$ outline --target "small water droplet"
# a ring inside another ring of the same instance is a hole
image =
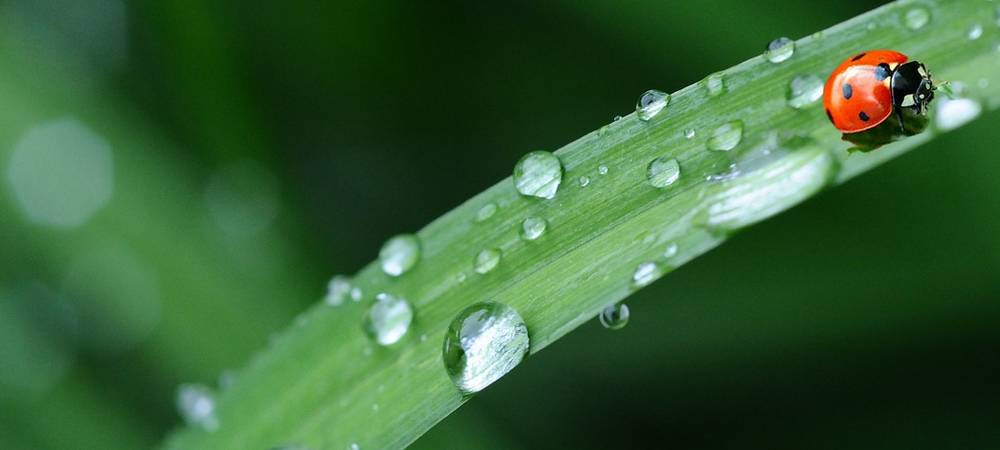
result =
[[[638,118],[643,121],[648,121],[664,109],[670,103],[670,95],[664,92],[657,90],[648,90],[639,97],[636,106],[636,110]]]
[[[729,151],[736,147],[740,142],[742,138],[743,128],[743,123],[738,120],[723,124],[714,130],[712,135],[707,142],[707,146],[709,150],[720,151]]]
[[[619,121],[623,119],[623,116],[619,115],[617,115],[613,117],[613,122],[615,122]]]
[[[479,209],[476,215],[475,220],[478,222],[483,222],[494,216],[498,209],[497,203],[488,203]]]
[[[328,282],[326,298],[324,299],[326,304],[333,306],[338,306],[344,303],[351,293],[352,287],[350,279],[348,277],[341,275],[336,275]]]
[[[650,184],[657,188],[665,188],[675,183],[679,178],[681,173],[679,164],[677,160],[672,158],[661,157],[653,160],[647,168],[647,178]]]
[[[216,416],[216,399],[215,394],[209,387],[199,384],[184,384],[178,387],[176,399],[176,404],[179,412],[182,417],[189,425],[201,428],[207,431],[213,431],[217,430],[219,426],[219,422]]]
[[[563,172],[562,165],[558,157],[547,151],[534,151],[524,156],[515,167],[513,177],[516,189],[523,195],[548,199],[552,199],[556,194],[562,180]]]
[[[473,305],[460,312],[451,323],[445,337],[442,354],[445,368],[454,384],[462,393],[470,394],[479,392],[514,369],[528,353],[530,346],[528,331],[524,321],[514,309],[501,303],[487,302]]]
[[[419,338],[420,342],[426,342],[428,338],[428,335],[426,334],[421,334]]]
[[[412,307],[405,299],[385,293],[379,293],[376,298],[365,318],[364,330],[378,345],[387,346],[394,344],[400,340],[408,331],[414,315]]]
[[[764,55],[767,60],[773,63],[780,63],[785,61],[793,55],[795,50],[795,42],[787,37],[781,37],[772,41],[768,44]]]
[[[931,17],[929,11],[922,7],[914,7],[906,12],[904,16],[904,22],[907,27],[912,30],[919,30],[929,23]]]
[[[383,271],[390,276],[397,277],[412,269],[419,261],[421,254],[420,242],[416,236],[411,234],[405,234],[396,236],[388,240],[383,246],[379,254],[380,263]]]
[[[359,444],[357,443],[352,443],[348,446],[348,450],[360,450],[361,448]]]
[[[462,283],[464,283],[467,279],[467,274],[464,272],[460,272],[456,277],[456,281],[461,284]]]
[[[657,279],[662,275],[662,269],[654,262],[646,262],[638,266],[634,272],[632,278],[633,287],[640,288],[648,285]]]
[[[684,130],[684,137],[687,139],[693,139],[696,135],[696,130],[692,128],[689,128]]]
[[[942,99],[938,103],[936,119],[936,124],[937,128],[943,131],[949,131],[960,127],[973,120],[980,115],[982,111],[982,107],[977,101],[966,98],[959,98],[957,99]]]
[[[968,40],[978,40],[982,36],[983,32],[983,28],[979,23],[971,25],[967,33]]]
[[[360,287],[356,286],[351,289],[350,293],[350,297],[353,302],[359,302],[362,300],[363,296],[363,291]]]
[[[726,90],[726,85],[724,75],[722,72],[710,74],[705,80],[705,84],[708,95],[714,97],[724,93]]]
[[[600,165],[598,169],[598,172],[600,175],[604,175],[608,174],[609,170],[608,166],[604,165]]]
[[[801,109],[818,101],[823,95],[824,84],[823,80],[814,75],[796,75],[790,82],[787,95],[788,105],[795,109]]]
[[[668,259],[672,258],[678,254],[679,250],[679,246],[675,243],[670,243],[667,247],[663,255],[663,258]]]
[[[522,223],[521,236],[524,240],[533,241],[541,237],[546,232],[548,224],[546,219],[538,217],[528,217]]]
[[[619,330],[625,327],[628,323],[630,314],[628,306],[622,302],[605,307],[599,315],[599,321],[604,328],[611,330]]]
[[[590,184],[591,180],[589,176],[581,176],[578,181],[581,188],[582,187],[586,187]]]
[[[482,274],[486,274],[497,268],[500,263],[502,256],[501,250],[494,248],[489,248],[481,251],[476,257],[474,263],[474,268],[477,273]]]

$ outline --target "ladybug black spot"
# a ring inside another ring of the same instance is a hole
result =
[[[853,90],[852,86],[848,83],[844,83],[842,90],[843,96],[846,100],[850,100],[853,95]]]
[[[851,61],[856,61],[862,58],[867,54],[865,53],[860,53],[852,58]]]
[[[887,78],[892,71],[886,63],[881,63],[876,67],[875,72],[875,77],[877,81],[881,81]]]
[[[831,123],[835,123],[831,112],[829,109],[826,109],[826,114]]]
[[[870,120],[870,117],[863,111],[859,113],[859,117],[862,121],[866,122]]]

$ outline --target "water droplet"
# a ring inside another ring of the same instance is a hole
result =
[[[348,446],[348,450],[360,450],[361,448],[359,444],[357,443],[352,443]]]
[[[787,60],[794,54],[795,48],[795,42],[787,37],[781,37],[772,41],[768,44],[764,55],[767,60],[773,63],[780,63]]]
[[[643,121],[648,121],[664,109],[670,103],[670,95],[664,92],[657,90],[648,90],[639,97],[636,106],[636,112],[639,119]]]
[[[814,75],[797,75],[790,81],[787,97],[788,101],[788,105],[795,109],[801,109],[818,101],[823,95],[824,84],[823,80]]]
[[[524,156],[515,167],[513,177],[516,189],[523,195],[549,199],[554,198],[562,180],[563,170],[562,165],[558,157],[547,151],[534,151]]]
[[[599,316],[599,321],[604,328],[611,330],[619,330],[625,327],[628,323],[630,314],[628,306],[623,303],[617,303],[619,304],[609,305],[603,309]]]
[[[421,334],[419,338],[420,342],[426,342],[428,338],[428,335],[426,334]]]
[[[710,96],[714,97],[724,93],[726,89],[724,74],[720,72],[711,74],[707,77],[705,83],[706,89],[709,95]]]
[[[198,427],[208,431],[213,431],[217,430],[219,426],[219,422],[216,416],[216,399],[215,394],[209,387],[198,384],[185,384],[178,387],[176,403],[179,412],[183,419],[190,425]]]
[[[497,212],[498,208],[496,203],[489,203],[480,208],[476,215],[475,220],[478,222],[482,222],[487,220],[493,216]]]
[[[604,165],[600,165],[598,169],[598,173],[601,175],[606,175],[609,171],[609,170],[608,166]]]
[[[737,120],[723,124],[714,130],[712,135],[707,142],[707,146],[709,150],[720,151],[729,151],[736,147],[740,142],[742,138],[743,128],[743,123]]]
[[[664,188],[669,186],[676,182],[680,176],[680,167],[678,161],[672,158],[661,157],[653,160],[649,165],[647,169],[647,178],[651,185],[657,188]]]
[[[521,237],[526,240],[533,241],[541,237],[546,232],[548,224],[546,219],[537,217],[529,217],[522,222]]]
[[[351,300],[354,302],[359,302],[362,300],[363,296],[363,291],[360,287],[356,286],[351,289],[350,294]]]
[[[678,254],[679,250],[679,246],[675,243],[671,243],[666,249],[663,255],[663,258],[668,259],[672,258]]]
[[[960,127],[978,117],[982,111],[982,106],[975,100],[964,98],[956,99],[941,99],[938,103],[936,119],[936,124],[937,128],[943,131],[949,131]]]
[[[581,176],[579,179],[579,183],[580,187],[586,187],[590,184],[591,180],[589,176]]]
[[[490,249],[485,249],[480,252],[475,259],[474,266],[475,271],[480,274],[485,274],[494,270],[500,263],[502,255],[501,250],[494,248],[488,248]]]
[[[341,305],[348,297],[350,295],[353,288],[350,280],[348,277],[341,275],[336,275],[328,282],[327,293],[325,299],[326,304],[333,306]]]
[[[613,122],[615,122],[619,121],[623,119],[623,116],[619,115],[617,115],[613,117]]]
[[[684,137],[687,139],[693,139],[696,135],[696,130],[692,128],[689,128],[684,130]]]
[[[419,261],[421,254],[420,242],[416,236],[411,234],[405,234],[396,236],[388,240],[383,246],[379,254],[380,263],[383,271],[390,276],[397,277],[405,273],[414,267]]]
[[[492,302],[474,304],[459,313],[451,323],[445,337],[442,355],[446,370],[455,385],[462,393],[470,394],[479,392],[514,369],[528,353],[530,344],[527,328],[523,320],[515,310],[504,304]]]
[[[460,272],[456,277],[457,282],[461,284],[462,283],[464,283],[467,279],[467,274],[464,272]]]
[[[408,331],[414,316],[413,310],[409,302],[402,298],[385,293],[379,293],[366,316],[364,329],[371,338],[380,345],[389,346],[399,341]]]
[[[912,30],[919,30],[929,23],[930,19],[930,14],[928,10],[922,7],[914,7],[906,12],[904,19],[905,25]]]
[[[646,262],[638,266],[634,272],[632,278],[633,287],[640,288],[648,285],[657,279],[662,275],[662,269],[654,262]]]
[[[969,29],[967,33],[968,39],[973,40],[977,40],[982,36],[983,32],[983,27],[978,23],[972,25]]]

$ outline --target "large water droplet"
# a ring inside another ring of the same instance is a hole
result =
[[[406,234],[396,236],[388,240],[383,246],[379,254],[380,263],[383,271],[390,276],[398,277],[413,268],[419,261],[421,254],[420,243],[418,239],[415,235]]]
[[[481,251],[476,257],[474,263],[474,268],[477,273],[481,274],[485,274],[490,272],[497,268],[500,263],[502,256],[501,250],[494,248],[489,248]]]
[[[964,98],[957,99],[942,99],[938,102],[936,120],[935,122],[938,129],[945,131],[949,131],[960,127],[971,121],[980,115],[983,107],[975,100]]]
[[[619,330],[625,327],[628,323],[630,314],[628,306],[622,302],[605,307],[599,315],[599,321],[604,328],[611,330]]]
[[[465,394],[477,393],[507,374],[518,365],[529,351],[530,343],[527,328],[523,320],[515,310],[501,303],[488,302],[476,304],[465,309],[453,319],[446,334],[443,347],[443,359],[446,370],[456,387]]]
[[[800,109],[812,104],[819,100],[823,94],[824,84],[823,80],[814,75],[797,75],[790,81],[787,97],[789,106],[795,109]]]
[[[554,198],[562,180],[563,170],[560,160],[552,153],[544,151],[534,151],[524,156],[515,167],[513,177],[516,189],[523,195],[549,199]]]
[[[348,277],[341,275],[337,275],[330,280],[328,284],[326,296],[324,300],[328,305],[335,306],[341,305],[350,295],[353,288],[350,280]]]
[[[528,217],[522,223],[521,236],[524,240],[533,241],[541,237],[546,231],[548,224],[545,219],[537,217]]]
[[[680,178],[680,167],[678,161],[672,158],[661,157],[653,160],[649,165],[647,169],[647,178],[651,185],[657,188],[665,188],[675,183]]]
[[[185,384],[178,387],[176,403],[179,412],[183,419],[190,425],[201,428],[207,431],[213,431],[217,430],[219,426],[219,422],[216,416],[216,400],[215,393],[209,387],[199,384]]]
[[[980,24],[976,23],[969,27],[967,34],[968,39],[973,40],[978,40],[982,36],[983,32],[983,28]]]
[[[636,106],[637,117],[641,120],[646,122],[663,110],[670,103],[670,95],[664,92],[656,90],[649,90],[642,94],[638,100]]]
[[[709,95],[713,97],[724,93],[726,90],[725,78],[723,73],[719,72],[710,75],[706,78],[705,83],[706,89]]]
[[[497,211],[498,207],[496,203],[489,203],[480,208],[476,215],[476,221],[481,222],[485,221],[492,217]]]
[[[408,331],[414,315],[412,307],[405,299],[385,293],[379,293],[366,317],[364,328],[366,332],[374,341],[383,346],[389,346],[399,341]]]
[[[707,146],[709,150],[720,151],[729,151],[736,147],[740,142],[742,138],[743,128],[743,123],[738,120],[723,124],[714,130],[712,135],[707,142]]]
[[[929,23],[931,16],[927,9],[918,6],[908,10],[904,16],[904,22],[907,27],[912,30],[919,30]]]
[[[662,270],[656,262],[646,262],[638,266],[634,272],[632,278],[633,287],[640,288],[648,285],[657,279],[662,275]]]
[[[768,44],[764,55],[767,60],[773,63],[780,63],[787,60],[794,54],[795,48],[795,42],[787,37],[781,37],[772,41]]]

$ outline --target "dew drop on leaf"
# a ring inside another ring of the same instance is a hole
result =
[[[515,166],[513,177],[516,189],[522,195],[548,199],[552,199],[556,194],[563,177],[563,169],[560,160],[552,153],[544,151],[534,151],[524,156]]]
[[[681,173],[679,164],[677,160],[672,158],[661,157],[653,160],[647,168],[647,178],[650,184],[657,188],[665,188],[675,183],[679,178]]]
[[[492,302],[474,304],[460,312],[452,321],[446,333],[442,352],[444,365],[449,376],[457,388],[465,395],[479,392],[514,369],[528,353],[530,344],[527,328],[522,318],[514,309],[504,304]]]
[[[767,46],[764,55],[767,60],[773,63],[781,63],[791,58],[795,50],[795,42],[787,37],[781,37],[770,42]]]
[[[670,95],[664,92],[657,90],[648,90],[639,97],[636,106],[637,117],[643,121],[647,121],[651,119],[663,110],[670,103]]]
[[[539,238],[546,232],[548,224],[545,219],[537,217],[530,217],[523,220],[520,235],[524,240],[531,241],[537,240]]]
[[[604,328],[611,330],[619,330],[625,327],[628,323],[630,314],[628,306],[622,302],[605,307],[599,315],[599,321]]]
[[[386,293],[381,293],[376,296],[376,300],[365,317],[364,329],[370,338],[380,345],[387,346],[397,343],[407,333],[414,316],[413,308],[405,299]]]
[[[499,266],[502,256],[501,250],[494,248],[489,248],[481,251],[476,257],[474,263],[474,268],[477,273],[482,274],[486,274],[494,270]]]
[[[421,254],[421,248],[419,240],[415,235],[409,234],[396,236],[388,240],[383,246],[379,254],[380,264],[383,271],[390,276],[397,277],[412,269],[419,261]]]
[[[716,151],[729,151],[736,147],[742,139],[743,129],[743,123],[737,120],[723,124],[714,130],[707,143],[708,150]]]
[[[179,387],[177,392],[176,403],[179,413],[187,424],[200,428],[207,431],[213,431],[217,430],[219,426],[219,422],[216,416],[216,396],[213,390],[206,386],[199,384],[184,384]]]

